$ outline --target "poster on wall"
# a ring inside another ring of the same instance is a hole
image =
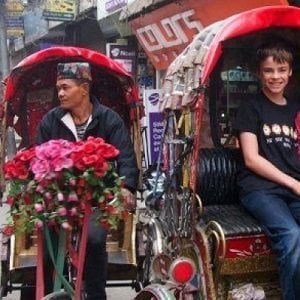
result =
[[[157,89],[153,89],[151,90],[145,90],[144,93],[145,118],[145,123],[147,130],[147,139],[148,143],[147,148],[148,146],[146,153],[149,153],[148,161],[150,165],[156,164],[158,159],[160,149],[160,145],[163,132],[164,124],[164,119],[163,115],[159,110],[159,102],[161,95],[161,90]]]
[[[70,21],[75,20],[76,14],[76,0],[46,0],[46,4],[43,13],[44,18],[49,20],[62,21]]]
[[[136,50],[131,47],[132,46],[126,45],[122,45],[114,43],[107,43],[106,46],[106,52],[107,56],[108,56],[116,61],[129,73],[133,76],[137,75],[136,74]]]

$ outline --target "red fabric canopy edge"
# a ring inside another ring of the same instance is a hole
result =
[[[262,7],[251,10],[229,17],[214,38],[206,55],[201,81],[202,84],[205,84],[214,68],[222,53],[222,48],[221,43],[232,38],[248,34],[271,27],[300,27],[300,8],[289,6],[284,6],[272,6]]]

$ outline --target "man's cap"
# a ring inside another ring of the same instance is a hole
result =
[[[89,63],[83,62],[73,62],[69,63],[59,63],[57,66],[57,80],[62,79],[74,79],[92,81],[91,70]]]

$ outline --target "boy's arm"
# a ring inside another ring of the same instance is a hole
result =
[[[255,173],[267,179],[277,183],[282,186],[286,187],[293,191],[295,194],[300,196],[300,181],[297,180],[281,171],[275,166],[270,162],[259,154],[257,137],[254,133],[248,132],[241,132],[240,135],[240,139],[241,147],[246,167]]]

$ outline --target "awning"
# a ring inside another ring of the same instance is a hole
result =
[[[242,45],[242,38],[247,36],[251,37],[243,41],[243,47],[253,48],[258,40],[259,35],[254,35],[259,32],[265,32],[269,29],[274,29],[274,34],[282,37],[288,39],[299,46],[299,36],[293,36],[289,38],[282,29],[283,28],[295,31],[300,35],[300,9],[292,6],[268,6],[247,11],[230,17],[222,21],[213,24],[205,28],[197,35],[189,46],[175,59],[167,70],[163,90],[163,101],[161,104],[162,109],[171,108],[173,109],[188,105],[193,99],[192,95],[195,89],[199,88],[200,84],[205,85],[208,81],[209,77],[220,58],[223,52],[222,46],[235,38],[239,38],[240,48]]]

